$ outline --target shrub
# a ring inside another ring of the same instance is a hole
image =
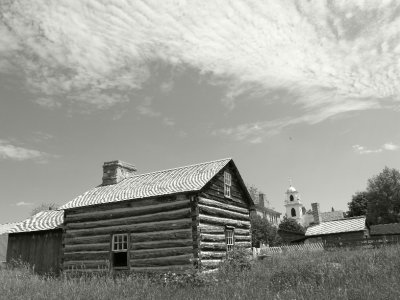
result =
[[[250,249],[242,248],[243,247],[238,247],[233,249],[233,250],[229,252],[227,258],[220,263],[219,267],[219,271],[222,272],[240,272],[244,270],[250,270],[252,265],[252,258],[251,254]]]

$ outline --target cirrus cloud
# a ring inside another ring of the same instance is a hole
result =
[[[33,149],[26,148],[19,146],[17,146],[9,142],[10,141],[0,139],[0,159],[9,160],[19,161],[32,160],[41,163],[46,163],[48,159],[52,157],[57,157],[54,155],[48,154],[48,153]]]
[[[288,123],[283,119],[260,121],[256,124],[262,129],[257,137],[249,136],[243,139],[256,141],[296,122],[314,124],[348,111],[399,107],[400,99],[400,38],[398,34],[400,3],[396,1],[223,1],[116,1],[94,0],[88,1],[68,0],[53,2],[52,1],[2,1],[0,8],[0,72],[10,72],[10,66],[23,71],[29,88],[40,94],[37,101],[41,105],[56,108],[65,102],[82,103],[104,109],[130,100],[126,95],[141,88],[151,75],[149,63],[160,60],[172,65],[187,65],[229,87],[222,101],[233,110],[238,96],[250,90],[262,96],[275,89],[287,89],[294,97],[284,100],[302,110],[302,117]],[[247,132],[247,124],[241,126]]]
[[[380,148],[374,149],[369,149],[364,146],[358,145],[359,144],[351,146],[355,152],[359,154],[367,154],[380,153],[384,151],[395,151],[399,149],[399,146],[392,143],[384,143]]]

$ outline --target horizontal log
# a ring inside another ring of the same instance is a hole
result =
[[[88,212],[73,214],[67,214],[66,223],[75,222],[102,220],[138,216],[156,213],[160,212],[164,212],[177,210],[190,207],[190,202],[189,199],[179,200],[171,202],[154,204],[153,205],[145,204],[142,206],[136,207],[111,208],[105,211],[101,210],[96,210],[92,209]]]
[[[251,242],[235,242],[235,247],[250,248],[251,248]]]
[[[188,228],[189,229],[173,230],[157,231],[153,232],[139,233],[132,233],[131,236],[131,241],[134,242],[144,242],[149,241],[166,240],[183,239],[187,239],[192,237],[192,229]]]
[[[193,246],[193,240],[191,239],[178,239],[174,240],[162,240],[145,242],[135,243],[131,243],[131,249],[134,250],[154,249],[167,248],[182,247],[189,246]]]
[[[199,227],[201,234],[205,233],[206,234],[225,234],[225,226],[215,226],[202,223]],[[250,237],[250,229],[246,229],[234,228],[235,237],[237,235],[246,236]]]
[[[64,261],[63,265],[63,269],[68,269],[77,268],[81,269],[84,268],[88,268],[95,269],[100,268],[109,267],[109,260],[71,260],[69,261]]]
[[[88,275],[94,274],[109,273],[110,269],[108,266],[107,267],[101,268],[94,268],[76,269],[69,269],[63,270],[63,273],[68,276],[76,277],[80,277],[84,275],[85,274],[90,274]]]
[[[216,225],[211,225],[203,223],[199,224],[199,229],[201,233],[218,234],[225,234],[225,226],[221,225],[220,226]]]
[[[191,217],[191,212],[190,208],[185,208],[177,210],[164,212],[158,212],[153,214],[149,214],[137,216],[121,218],[111,219],[106,219],[97,221],[93,221],[73,223],[67,223],[66,229],[82,229],[99,228],[113,226],[121,226],[135,224],[141,224],[153,222],[165,221],[178,220]]]
[[[156,258],[142,259],[132,259],[131,258],[130,263],[132,267],[142,267],[163,266],[180,265],[189,264],[194,256],[191,254],[185,254],[183,255],[172,256]]]
[[[250,222],[248,221],[237,220],[233,219],[217,217],[212,217],[207,215],[201,214],[199,214],[200,224],[203,223],[215,225],[225,225],[232,226],[236,228],[246,228],[244,229],[250,228]]]
[[[221,242],[222,243],[210,242],[205,242],[201,241],[200,243],[200,247],[201,251],[213,250],[220,251],[226,251],[226,244]]]
[[[65,245],[66,244],[81,244],[98,243],[102,243],[109,242],[110,240],[110,234],[95,235],[81,236],[74,233],[68,232],[66,232],[64,240]]]
[[[167,256],[173,256],[187,254],[191,254],[193,250],[193,246],[187,246],[183,247],[163,248],[157,249],[153,249],[135,250],[130,252],[130,255],[131,259],[138,259],[151,258]]]
[[[66,214],[66,218],[72,217],[70,216],[75,215],[81,214],[81,218],[86,213],[90,212],[109,211],[109,210],[122,208],[123,209],[137,207],[141,207],[153,205],[164,204],[171,202],[175,202],[178,201],[183,200],[187,197],[182,197],[179,195],[174,196],[168,195],[170,196],[158,197],[147,198],[135,199],[131,199],[119,201],[104,203],[93,205],[73,208],[65,210]]]
[[[208,199],[216,200],[229,204],[234,204],[241,207],[246,208],[248,208],[248,204],[245,204],[243,200],[243,199],[235,197],[235,195],[231,195],[231,198],[226,198],[222,192],[218,192],[213,190],[214,189],[209,189],[205,191],[207,192],[203,192],[202,191],[201,196],[204,197]]]
[[[243,199],[244,197],[244,196],[241,190],[232,182],[233,183],[231,186],[231,197],[233,197],[241,200],[241,202],[245,203]],[[221,181],[215,182],[210,185],[209,188],[223,195],[224,195],[224,184],[223,180]]]
[[[71,252],[88,251],[109,251],[110,249],[110,237],[108,237],[109,241],[108,243],[103,243],[83,244],[65,244],[64,249],[65,253]]]
[[[227,218],[238,220],[250,221],[249,213],[248,215],[236,212],[233,212],[222,208],[218,208],[205,205],[199,204],[199,211],[200,213],[212,216]]]
[[[106,234],[119,233],[131,232],[135,233],[144,232],[160,231],[164,230],[179,229],[191,228],[192,222],[191,218],[184,218],[186,219],[179,220],[167,221],[153,222],[138,224],[125,225],[117,226],[111,226],[98,228],[88,229],[67,229],[66,232],[67,234],[77,236],[85,236]]]
[[[218,259],[202,259],[201,262],[201,266],[204,268],[209,269],[218,268],[222,260]]]
[[[227,254],[226,251],[200,251],[201,259],[222,259],[226,258]]]
[[[110,256],[110,251],[82,251],[80,252],[68,252],[64,253],[64,261],[73,261],[98,260],[108,260]]]
[[[207,205],[210,206],[220,208],[237,212],[244,214],[249,214],[249,210],[247,208],[243,208],[232,204],[229,204],[221,202],[214,200],[208,199],[203,197],[199,197],[199,204]]]
[[[225,236],[224,234],[203,234],[203,233],[199,236],[201,237],[201,241],[210,242],[225,242],[226,237]]]
[[[214,200],[220,202],[230,205],[232,205],[244,208],[244,209],[248,209],[248,204],[246,204],[238,200],[234,201],[230,198],[226,198],[223,194],[219,194],[212,190],[206,190],[208,191],[201,192],[200,195],[202,197],[210,200]]]
[[[166,266],[146,267],[137,267],[133,266],[129,269],[135,272],[160,272],[175,271],[173,272],[185,271],[193,268],[193,264],[191,263],[186,263],[188,264],[176,265]]]
[[[247,241],[251,241],[251,237],[250,236],[242,235],[236,235],[236,233],[234,237],[235,239],[235,243],[238,242]]]

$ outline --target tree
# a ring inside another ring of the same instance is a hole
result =
[[[277,238],[279,237],[277,234],[277,228],[270,223],[267,219],[263,218],[262,218],[258,215],[252,215],[251,217],[252,239],[252,245],[255,247],[260,247],[261,242],[262,243],[271,245],[275,245],[277,242]]]
[[[257,187],[251,184],[246,183],[246,186],[252,199],[254,203],[258,203],[259,199],[259,195],[260,191]]]
[[[58,209],[58,205],[54,203],[43,203],[37,207],[34,208],[31,212],[31,214],[32,216],[37,214],[38,213],[43,211],[56,210]]]
[[[367,204],[368,200],[367,198],[368,194],[365,190],[360,192],[356,192],[352,197],[352,201],[348,202],[348,206],[349,210],[346,215],[348,217],[362,216],[367,214]]]
[[[266,195],[261,190],[254,185],[252,184],[246,183],[246,186],[252,199],[255,204],[258,204],[259,202],[259,195],[262,194]],[[264,195],[264,205],[265,207],[269,207],[270,205],[269,201]]]
[[[284,215],[283,219],[279,225],[279,230],[283,230],[290,231],[294,232],[305,233],[305,228],[301,225],[295,220],[290,218],[288,218],[285,216]]]
[[[400,222],[400,173],[397,169],[385,167],[382,172],[368,180],[366,193],[367,203],[367,219],[370,224],[380,224]]]

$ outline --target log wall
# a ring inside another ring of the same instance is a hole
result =
[[[20,233],[10,233],[8,241],[7,258],[8,263],[14,260],[21,260],[27,263],[32,267],[33,267],[35,272],[41,274],[59,274],[62,257],[62,229],[54,229],[54,230]]]
[[[199,259],[200,263],[203,268],[216,268],[221,261],[226,257],[226,250],[225,231],[227,227],[234,229],[234,243],[235,247],[240,247],[251,248],[251,233],[249,204],[245,200],[245,196],[236,174],[236,170],[228,165],[225,169],[220,172],[201,192],[198,198],[198,231],[200,236],[199,241]],[[231,198],[224,197],[224,171],[227,170],[232,175]]]
[[[1,263],[6,262],[6,257],[8,241],[8,234],[0,234],[0,265],[1,267]]]
[[[149,271],[184,270],[193,266],[193,259],[197,249],[194,252],[193,225],[192,215],[194,209],[189,197],[184,195],[124,201],[89,207],[83,207],[66,210],[65,217],[64,250],[64,258],[63,267],[66,272],[78,269],[83,269],[87,271],[109,270],[111,266],[111,238],[113,234],[122,233],[129,233],[129,270],[134,271]]]

